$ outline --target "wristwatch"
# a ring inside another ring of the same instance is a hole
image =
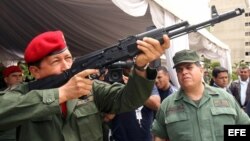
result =
[[[145,71],[149,65],[149,63],[144,66],[140,66],[142,67],[138,66],[135,62],[134,67],[135,69],[139,71]]]

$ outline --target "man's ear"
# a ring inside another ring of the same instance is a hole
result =
[[[29,70],[32,76],[34,76],[36,79],[39,78],[40,75],[39,74],[40,69],[36,66],[31,66],[30,65]]]

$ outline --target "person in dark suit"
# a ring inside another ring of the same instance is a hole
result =
[[[215,67],[212,72],[212,79],[213,83],[210,85],[212,86],[221,88],[225,90],[229,93],[231,94],[231,92],[229,88],[228,87],[229,81],[229,77],[228,70],[226,68],[218,66],[219,67]]]
[[[248,104],[246,106],[246,110],[245,111],[248,115],[250,118],[250,102],[248,102]]]
[[[239,76],[240,76],[239,80],[237,80],[231,83],[230,87],[229,87],[233,95],[236,99],[241,107],[245,110],[247,104],[250,99],[250,90],[249,75],[250,77],[249,68],[246,66],[242,66],[244,67],[239,68]]]

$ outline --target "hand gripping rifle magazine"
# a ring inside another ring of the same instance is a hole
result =
[[[128,58],[132,58],[141,52],[137,48],[136,40],[140,40],[144,37],[151,37],[156,39],[163,43],[163,37],[162,39],[163,34],[167,34],[169,37],[171,39],[187,34],[191,32],[195,32],[200,29],[210,26],[212,26],[223,21],[242,15],[244,13],[244,9],[238,8],[234,10],[220,15],[216,11],[211,14],[213,15],[211,19],[201,23],[195,25],[191,25],[186,21],[167,27],[156,29],[150,30],[146,32],[137,35],[131,36],[121,40],[116,44],[110,47],[100,50],[98,50],[92,53],[76,58],[71,68],[59,75],[53,75],[43,79],[41,79],[28,83],[29,87],[29,90],[47,89],[52,88],[56,88],[61,86],[67,82],[71,77],[85,69],[98,69],[103,70],[103,68],[107,67],[112,64],[118,61],[127,59]]]

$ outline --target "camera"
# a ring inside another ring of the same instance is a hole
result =
[[[109,83],[111,83],[118,82],[123,83],[123,79],[124,69],[131,69],[134,64],[135,63],[131,60],[126,60],[128,61],[119,61],[112,64],[107,67],[108,71],[106,75],[105,76],[105,81]]]

